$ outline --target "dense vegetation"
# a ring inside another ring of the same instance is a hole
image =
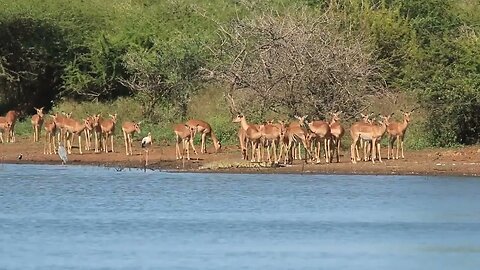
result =
[[[36,105],[56,110],[74,110],[81,113],[114,110],[126,118],[146,119],[148,124],[165,130],[165,123],[178,122],[192,115],[206,118],[219,128],[220,138],[229,139],[236,133],[228,122],[233,112],[242,111],[256,121],[283,115],[305,114],[323,118],[328,111],[343,110],[347,119],[353,119],[359,112],[373,109],[385,113],[419,106],[422,118],[413,129],[418,146],[443,146],[478,143],[480,131],[480,6],[477,0],[269,0],[210,0],[206,1],[178,0],[157,1],[153,0],[80,0],[18,0],[0,2],[0,114],[15,107],[28,116]]]

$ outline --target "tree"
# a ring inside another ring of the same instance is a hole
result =
[[[227,82],[232,86],[226,95],[235,101],[236,109],[263,118],[269,111],[291,115],[296,114],[307,114],[318,117],[330,111],[342,110],[351,117],[369,106],[370,97],[382,94],[384,90],[381,78],[365,37],[341,27],[340,20],[330,13],[317,14],[301,10],[302,11],[283,14],[272,12],[265,12],[251,19],[237,20],[229,26],[220,26],[221,43],[215,51],[216,58],[221,59],[213,69],[216,78]]]

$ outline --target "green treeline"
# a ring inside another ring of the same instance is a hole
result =
[[[386,96],[401,96],[414,97],[411,106],[419,107],[425,114],[420,131],[426,146],[443,146],[478,143],[480,130],[480,4],[477,0],[268,0],[206,0],[202,1],[184,0],[42,0],[18,0],[0,2],[0,114],[14,107],[29,115],[34,106],[44,106],[48,109],[65,100],[80,102],[112,102],[121,98],[132,98],[144,117],[153,124],[187,117],[189,106],[204,89],[210,89],[211,98],[229,105],[230,112],[243,111],[254,120],[264,120],[272,115],[306,114],[324,118],[329,111],[343,111],[347,119],[373,107]]]

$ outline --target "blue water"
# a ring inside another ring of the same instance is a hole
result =
[[[191,174],[130,170],[117,171],[113,169],[94,167],[19,165],[0,165],[0,269],[480,269],[480,178],[393,176],[263,175]]]

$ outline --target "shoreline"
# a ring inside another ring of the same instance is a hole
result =
[[[186,161],[183,165],[181,160],[175,160],[175,145],[155,145],[150,151],[149,164],[145,169],[143,151],[134,147],[134,156],[126,156],[122,145],[117,143],[116,153],[93,153],[93,151],[84,151],[83,155],[78,154],[78,149],[74,148],[73,153],[68,156],[69,160],[68,165],[82,165],[123,169],[133,169],[159,171],[175,173],[216,173],[239,174],[297,174],[320,175],[405,175],[428,176],[461,176],[480,177],[480,149],[478,145],[452,149],[446,149],[436,148],[405,152],[406,159],[390,160],[383,158],[383,163],[361,162],[351,164],[348,151],[342,151],[340,163],[335,163],[305,164],[299,160],[294,161],[294,165],[267,167],[260,163],[252,163],[241,160],[238,147],[234,145],[226,146],[220,153],[210,153],[214,150],[209,146],[210,154],[191,155],[192,160]],[[0,157],[3,164],[20,164],[57,165],[62,163],[57,155],[43,155],[43,143],[35,143],[21,137],[16,143],[0,144]],[[22,160],[17,160],[18,155],[22,153]],[[382,153],[386,154],[386,149],[382,149]]]

